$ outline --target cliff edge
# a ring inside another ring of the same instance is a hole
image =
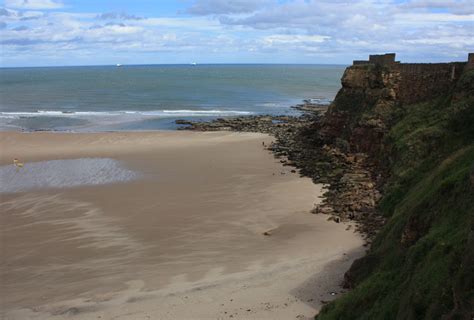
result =
[[[439,64],[406,64],[395,61],[395,54],[373,55],[366,61],[354,61],[353,65],[347,68],[342,78],[342,87],[323,119],[314,128],[313,135],[318,136],[317,141],[346,152],[367,155],[365,167],[371,168],[372,176],[382,195],[375,205],[376,216],[383,217],[383,225],[376,234],[366,256],[356,261],[346,275],[345,285],[354,289],[323,308],[317,319],[474,319],[474,54],[469,54],[468,61]]]

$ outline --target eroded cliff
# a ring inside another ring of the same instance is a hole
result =
[[[374,168],[371,172],[383,195],[376,205],[376,214],[384,217],[386,223],[375,237],[370,249],[365,257],[355,262],[347,274],[345,284],[354,289],[324,308],[317,319],[472,319],[474,302],[474,73],[471,54],[467,63],[408,66],[386,59],[382,63],[358,62],[346,70],[342,79],[343,86],[322,122],[319,133],[326,144],[337,147],[342,139],[347,142],[349,151],[369,154],[365,165]]]

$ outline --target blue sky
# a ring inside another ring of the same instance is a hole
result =
[[[4,0],[0,2],[0,18],[1,66],[94,65],[98,64],[205,63],[325,63],[348,64],[354,59],[364,59],[370,53],[396,52],[401,61],[465,61],[468,52],[474,52],[474,5],[472,0],[408,0],[404,1],[372,0],[171,0]]]

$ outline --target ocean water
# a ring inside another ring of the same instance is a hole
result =
[[[145,65],[137,66],[46,67],[42,68],[0,68],[0,130],[35,130],[104,131],[173,129],[175,119],[193,119],[206,120],[222,117],[257,114],[292,114],[296,112],[291,106],[300,103],[305,99],[314,99],[319,102],[328,103],[333,99],[339,88],[344,66],[308,65]]]

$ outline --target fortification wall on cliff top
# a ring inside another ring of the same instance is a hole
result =
[[[420,64],[410,63],[398,64],[395,69],[399,72],[399,88],[397,96],[398,100],[405,105],[427,100],[440,95],[446,93],[459,78],[467,64],[462,62],[455,63]]]
[[[470,53],[467,62],[435,63],[402,63],[395,61],[395,53],[380,55],[370,55],[368,60],[355,60],[353,65],[362,65],[366,64],[380,66],[387,68],[396,75],[397,82],[397,100],[403,104],[411,104],[427,100],[447,92],[451,87],[459,78],[464,70],[474,68],[474,53]]]

